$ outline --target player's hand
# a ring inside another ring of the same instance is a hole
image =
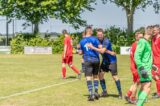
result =
[[[145,70],[143,66],[141,66],[140,69],[141,74],[143,78],[147,78],[148,76],[148,72]]]
[[[111,54],[112,56],[116,56],[116,53],[112,51]]]
[[[152,65],[152,70],[156,72],[158,71],[158,67],[156,65]]]
[[[88,48],[93,49],[95,47],[90,43],[88,43],[87,46]]]

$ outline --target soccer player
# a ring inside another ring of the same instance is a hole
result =
[[[89,94],[88,101],[94,101],[95,99],[99,99],[98,88],[99,83],[98,74],[100,61],[99,57],[99,53],[98,52],[93,50],[89,48],[88,47],[89,44],[91,44],[98,48],[99,47],[101,46],[100,43],[97,38],[92,36],[93,32],[91,27],[90,26],[85,29],[86,35],[87,36],[80,41],[80,45],[81,49],[80,48],[79,54],[83,54],[83,56],[85,67],[85,75],[88,88]],[[93,83],[95,84],[93,84],[92,85],[92,80],[93,78]],[[94,92],[93,91],[93,85],[94,85]]]
[[[153,59],[153,63],[155,67],[156,65],[157,69],[158,70],[152,71],[153,78],[156,82],[157,94],[156,92],[154,96],[153,94],[153,98],[160,98],[160,29],[159,25],[155,25],[153,29],[153,33],[154,37],[152,39],[152,45]]]
[[[127,93],[125,97],[126,101],[132,104],[136,104],[136,100],[137,88],[139,84],[139,80],[140,81],[138,73],[136,64],[134,58],[135,51],[137,46],[137,41],[138,43],[139,39],[143,37],[144,32],[144,28],[142,28],[135,33],[135,37],[136,41],[132,44],[130,52],[130,67],[133,77],[133,83]]]
[[[70,36],[67,31],[68,30],[63,30],[62,33],[63,33],[65,37],[64,42],[64,49],[62,59],[62,78],[65,79],[66,79],[66,64],[68,64],[71,69],[76,73],[78,74],[78,77],[80,80],[81,76],[80,71],[72,64],[73,60],[72,62],[73,58],[72,47],[72,40]]]
[[[118,78],[117,65],[117,61],[116,54],[112,49],[112,45],[109,39],[108,38],[104,38],[104,34],[103,29],[102,30],[101,28],[97,30],[97,36],[103,47],[104,49],[105,47],[105,51],[104,53],[100,51],[95,47],[92,45],[90,45],[90,48],[94,50],[98,51],[102,53],[102,57],[103,59],[101,64],[100,69],[99,77],[101,86],[103,91],[101,95],[103,97],[107,96],[106,82],[105,81],[104,76],[105,72],[109,72],[110,71],[112,75],[113,80],[114,80],[117,87],[118,92],[119,96],[119,98],[122,98],[122,93],[120,79]]]
[[[144,40],[143,38],[138,41],[137,46],[135,53],[135,54],[134,58],[136,63],[138,72],[140,79],[140,85],[141,87],[139,92],[138,93],[138,99],[137,106],[143,106],[146,99],[149,94],[151,86],[152,76],[151,69],[152,71],[152,61],[153,63],[152,55],[152,51],[151,46],[149,42],[150,38],[151,40],[152,34],[151,27],[147,27],[145,30]]]

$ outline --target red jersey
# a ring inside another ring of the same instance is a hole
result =
[[[132,45],[131,47],[130,54],[130,66],[132,73],[138,72],[137,71],[137,67],[134,59],[134,55],[136,50],[137,44],[136,40]]]
[[[66,58],[68,56],[72,56],[72,49],[73,51],[72,44],[72,40],[70,36],[66,37],[65,37],[64,41],[64,45],[66,45],[67,46],[66,51],[66,56],[65,54]]]
[[[160,36],[158,39],[157,36],[156,36],[154,37],[153,37],[152,41],[152,45],[153,59],[153,64],[158,65],[160,65]]]

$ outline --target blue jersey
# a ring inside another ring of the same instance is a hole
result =
[[[102,54],[102,57],[103,57],[103,61],[108,61],[109,60],[110,63],[116,63],[117,62],[117,59],[116,56],[113,56],[107,53]],[[101,42],[103,47],[103,48],[106,48],[108,50],[112,51],[112,45],[110,41],[108,38],[106,38]],[[107,59],[109,59],[107,60]]]
[[[83,53],[83,58],[85,62],[99,62],[100,61],[99,57],[99,53],[98,52],[87,47],[87,44],[90,43],[95,47],[99,48],[98,47],[99,44],[100,46],[100,43],[98,39],[96,37],[90,36],[91,37],[86,37],[81,40],[80,42],[80,46]]]

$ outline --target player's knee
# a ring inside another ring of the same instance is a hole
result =
[[[115,79],[115,81],[119,80],[118,76],[117,75],[113,75],[112,77],[114,81]]]

